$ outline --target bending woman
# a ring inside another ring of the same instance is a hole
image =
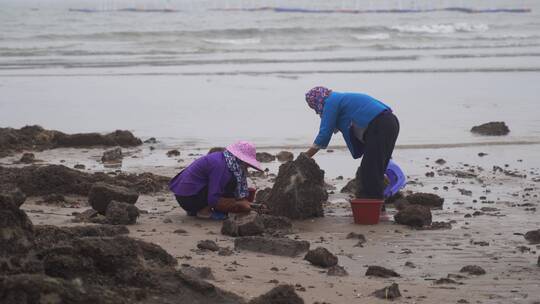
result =
[[[389,106],[374,98],[364,94],[354,93],[344,93],[334,92],[324,87],[315,87],[306,93],[306,100],[308,104],[321,118],[320,128],[313,145],[305,153],[312,158],[319,150],[327,148],[333,133],[340,131],[353,158],[357,159],[363,156],[360,167],[356,174],[357,180],[361,184],[357,189],[363,189],[363,193],[356,193],[357,197],[379,199],[383,199],[384,183],[384,175],[393,152],[399,131],[399,122]]]
[[[172,179],[169,184],[170,190],[174,193],[179,204],[190,216],[197,216],[203,218],[223,218],[227,212],[237,213],[248,212],[252,209],[248,200],[249,192],[247,182],[247,168],[251,167],[262,172],[260,164],[256,159],[256,150],[254,145],[245,141],[240,141],[229,146],[223,151],[211,153],[196,160]]]

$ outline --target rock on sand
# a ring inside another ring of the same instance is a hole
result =
[[[319,167],[314,160],[302,154],[301,153],[295,161],[285,163],[280,166],[278,175],[268,199],[267,204],[270,210],[270,214],[278,216],[284,216],[293,219],[304,219],[323,216],[323,209],[322,204],[327,200],[328,195],[325,189],[324,172]]]
[[[396,223],[405,225],[413,227],[421,227],[430,225],[432,223],[432,219],[431,210],[427,207],[419,205],[408,205],[398,212],[394,217]]]
[[[107,207],[105,216],[108,223],[115,225],[128,225],[135,224],[137,219],[140,214],[138,208],[131,204],[126,203],[122,202],[112,201]]]
[[[320,267],[327,268],[338,265],[338,258],[333,254],[325,248],[321,247],[317,247],[317,248],[308,252],[304,258],[304,259],[308,261],[312,264]]]
[[[508,127],[505,123],[506,122],[490,122],[481,125],[475,126],[471,128],[471,132],[474,133],[481,135],[492,136],[498,136],[507,135],[510,131]]]
[[[104,215],[108,206],[113,200],[130,204],[135,204],[138,198],[138,193],[134,191],[124,187],[106,184],[104,183],[95,183],[90,190],[88,200],[93,209],[94,209]]]
[[[268,292],[250,301],[249,304],[304,304],[304,300],[298,296],[293,285],[279,285]]]
[[[535,230],[529,231],[525,233],[524,238],[531,244],[540,244],[540,229]]]
[[[310,242],[294,240],[287,238],[266,237],[256,236],[249,236],[247,237],[242,237],[236,238],[234,242],[235,250],[245,250],[262,253],[281,256],[295,257],[309,250]]]
[[[401,297],[401,294],[399,290],[399,286],[396,282],[391,285],[383,288],[374,292],[373,295],[378,298],[383,299],[393,299]]]

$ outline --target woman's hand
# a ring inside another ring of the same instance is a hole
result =
[[[311,158],[319,151],[319,149],[315,147],[311,147],[305,152],[304,153],[305,155]]]
[[[227,213],[227,212],[236,213],[242,213],[251,211],[251,206],[249,201],[245,199],[237,201],[235,198],[221,198],[215,208],[219,211]]]

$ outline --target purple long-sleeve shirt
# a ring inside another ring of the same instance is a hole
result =
[[[208,187],[208,203],[210,207],[215,207],[220,197],[224,194],[226,185],[233,177],[232,173],[228,169],[222,152],[215,152],[202,157],[196,160],[186,168],[183,172],[172,179],[169,184],[169,188],[175,195],[184,196],[190,196],[196,194],[207,185]]]

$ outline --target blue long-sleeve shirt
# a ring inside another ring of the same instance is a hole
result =
[[[226,186],[233,176],[226,164],[224,156],[222,152],[216,152],[204,156],[196,160],[192,163],[180,174],[175,177],[170,181],[169,186],[170,190],[176,195],[183,196],[191,196],[197,193],[207,185],[208,187],[208,206],[215,207],[219,199],[225,192]]]
[[[335,129],[341,131],[342,135],[353,158],[360,158],[363,154],[363,145],[361,141],[352,135],[351,126],[362,129],[366,129],[371,121],[382,112],[386,110],[391,110],[389,106],[370,96],[358,93],[346,93],[332,92],[325,101],[321,117],[319,132],[314,142],[316,146],[323,149],[327,147]]]

